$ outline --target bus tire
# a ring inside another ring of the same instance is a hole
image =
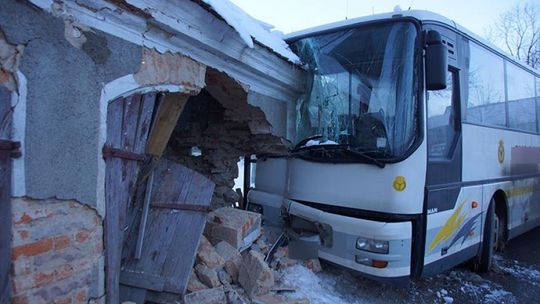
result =
[[[506,229],[507,225],[506,218],[505,214],[503,212],[499,211],[499,208],[496,208],[495,212],[494,221],[494,233],[495,231],[494,238],[495,236],[494,243],[494,251],[497,252],[503,252],[506,244]]]
[[[474,270],[479,273],[484,273],[489,271],[491,267],[492,262],[496,236],[494,235],[498,232],[495,229],[495,206],[496,202],[492,197],[490,204],[486,213],[486,218],[483,233],[483,240],[481,243],[481,248],[479,253],[474,262]]]

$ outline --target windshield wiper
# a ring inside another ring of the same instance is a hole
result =
[[[301,140],[301,141],[296,144],[292,150],[292,152],[295,152],[304,148],[309,147],[305,145],[311,140],[319,139],[323,137],[322,135],[313,135],[315,136],[310,136]]]
[[[355,158],[360,159],[368,163],[376,165],[380,168],[384,168],[386,164],[379,160],[370,156],[364,152],[356,151],[349,149],[347,144],[339,144],[337,145],[333,144],[331,145],[316,145],[298,148],[298,149],[291,151],[291,155],[305,154],[311,152],[315,151],[326,152],[343,152]]]
[[[359,158],[367,160],[376,165],[380,168],[384,168],[385,167],[385,163],[377,159],[370,156],[364,152],[355,151],[350,149],[346,149],[347,152],[352,154]]]

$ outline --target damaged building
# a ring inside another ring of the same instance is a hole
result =
[[[300,61],[269,28],[226,1],[198,0],[105,0],[78,1],[56,0],[0,0],[0,303],[120,303],[126,295],[142,299],[152,294],[169,294],[180,298],[184,295],[208,212],[240,202],[242,197],[234,188],[239,158],[259,153],[280,153],[287,150],[285,141],[295,139],[295,102],[302,90]]]

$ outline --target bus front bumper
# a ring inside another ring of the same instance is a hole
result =
[[[315,240],[319,258],[356,271],[363,275],[383,282],[402,281],[409,278],[411,273],[411,246],[412,222],[381,222],[344,216],[326,212],[302,204],[293,200],[285,200],[284,201],[284,208],[289,221],[294,221],[298,219],[302,222],[312,223],[319,227],[327,227],[319,238],[309,238]],[[371,250],[359,249],[367,242],[384,248],[374,249],[375,245],[369,248]],[[306,249],[314,246],[302,246]],[[296,230],[292,224],[291,230]]]

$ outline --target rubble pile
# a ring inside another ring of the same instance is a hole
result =
[[[277,240],[276,236],[266,233],[261,226],[261,214],[233,208],[224,207],[213,211],[209,214],[203,236],[200,241],[195,264],[187,288],[187,292],[184,299],[186,304],[205,303],[220,303],[241,304],[245,303],[268,304],[309,304],[309,299],[287,299],[283,294],[288,291],[294,291],[294,287],[280,285],[281,270],[303,262],[306,267],[315,273],[322,270],[318,259],[299,261],[288,257],[288,247],[279,247],[274,250],[272,258],[268,259],[273,243]]]

